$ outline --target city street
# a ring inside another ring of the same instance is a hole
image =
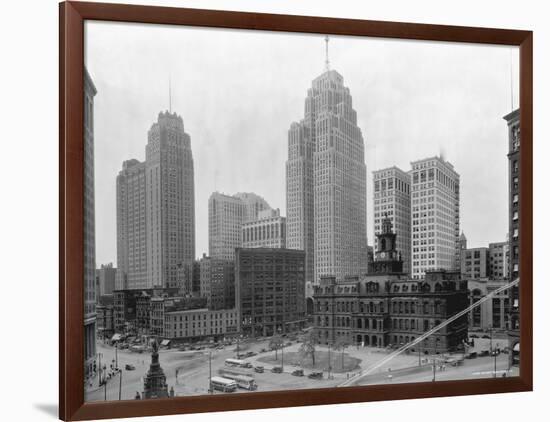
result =
[[[256,352],[256,356],[244,360],[255,366],[264,366],[264,373],[256,373],[249,369],[258,386],[258,391],[268,391],[328,387],[337,386],[382,360],[389,352],[383,349],[351,346],[344,351],[346,359],[349,355],[360,362],[352,372],[331,372],[329,380],[327,368],[317,364],[315,368],[303,370],[306,376],[298,377],[290,374],[301,366],[295,361],[301,343],[296,342],[284,348],[284,373],[271,373],[271,367],[281,365],[281,349],[276,360],[274,351],[259,353],[263,349],[268,349],[269,339],[264,340],[245,343],[240,345],[240,352]],[[219,375],[219,370],[225,367],[225,359],[236,357],[236,343],[223,349],[210,349],[195,351],[160,350],[160,363],[167,378],[168,388],[173,387],[176,396],[183,396],[208,394],[209,374],[209,357],[211,352],[212,377]],[[114,374],[108,381],[106,386],[88,388],[85,401],[118,400],[120,387],[122,400],[134,399],[137,392],[143,392],[143,378],[149,368],[151,358],[149,352],[137,353],[126,350],[118,350],[118,367],[122,369],[122,382],[120,386],[120,374]],[[423,382],[432,381],[433,373],[430,357],[421,354],[422,367],[418,367],[419,357],[416,353],[403,353],[379,368],[373,373],[357,379],[352,385],[368,385],[392,382],[392,383]],[[465,360],[463,365],[455,367],[448,364],[444,368],[436,367],[436,380],[487,378],[493,376],[494,358],[488,356]],[[115,348],[99,343],[98,348],[102,363],[106,363],[108,368],[115,357]],[[497,377],[508,370],[508,354],[500,354],[497,358]],[[473,350],[479,351],[488,349],[488,339],[476,339]],[[336,367],[341,358],[341,351],[331,350],[332,368]],[[306,375],[314,371],[323,371],[323,379],[310,379]],[[316,353],[326,356],[329,349],[325,346],[316,346]],[[494,347],[506,347],[506,340],[494,340]],[[513,369],[507,376],[517,375],[517,367]],[[127,364],[135,366],[135,370],[125,370]],[[239,388],[238,392],[248,392]]]

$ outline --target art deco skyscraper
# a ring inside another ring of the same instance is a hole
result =
[[[146,146],[145,176],[146,184],[146,213],[147,247],[147,281],[154,287],[177,287],[177,273],[178,265],[187,265],[191,272],[195,254],[194,166],[189,135],[185,132],[182,117],[170,112],[160,112],[157,122],[153,124],[148,133],[148,142]]]
[[[412,169],[410,172],[412,180],[411,189],[412,197],[412,276],[417,279],[424,277],[426,269],[445,269],[456,270],[460,269],[460,220],[459,216],[460,194],[460,177],[451,164],[440,157],[433,157],[411,162]]]
[[[364,143],[361,131],[357,124],[357,115],[353,107],[349,88],[345,87],[343,78],[338,72],[329,69],[327,56],[325,72],[313,80],[305,101],[305,115],[302,121],[292,124],[288,136],[288,159],[286,164],[287,192],[287,248],[306,250],[306,281],[318,282],[322,275],[335,276],[338,281],[348,276],[366,273],[368,268],[366,225],[366,169],[364,153]]]

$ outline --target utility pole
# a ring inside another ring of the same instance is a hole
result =
[[[98,354],[99,360],[99,380],[98,382],[101,387],[101,380],[102,370],[101,359],[102,353],[100,353]]]
[[[116,362],[115,365],[118,370],[118,342],[116,342],[115,345],[115,358]]]
[[[106,402],[107,398],[107,382],[105,379],[104,386],[104,399]]]

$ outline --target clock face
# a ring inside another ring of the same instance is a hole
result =
[[[381,253],[381,257],[383,260],[386,256],[386,253],[384,252]]]

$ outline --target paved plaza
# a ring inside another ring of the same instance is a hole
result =
[[[434,375],[432,357],[413,353],[404,353],[365,375],[360,374],[375,366],[391,352],[384,349],[352,346],[345,348],[344,358],[358,363],[352,371],[332,371],[329,375],[327,366],[319,356],[328,356],[328,346],[316,346],[317,361],[316,366],[312,368],[310,356],[298,359],[300,343],[294,342],[278,352],[276,361],[274,351],[261,352],[262,349],[268,349],[269,339],[240,344],[240,352],[255,352],[255,356],[243,359],[255,366],[264,366],[264,373],[256,373],[249,369],[256,381],[259,391],[269,391],[326,387],[334,387],[344,385],[370,385],[384,383],[399,383],[433,381]],[[164,371],[169,390],[173,386],[176,396],[202,395],[207,394],[211,366],[213,376],[219,375],[219,370],[225,368],[225,359],[236,357],[236,344],[220,349],[209,349],[197,351],[160,350],[160,363]],[[118,350],[118,367],[122,369],[122,373],[113,372],[106,385],[99,387],[97,379],[86,386],[86,401],[118,400],[120,391],[121,400],[135,399],[136,393],[143,391],[143,378],[148,370],[151,358],[149,352],[139,353],[124,350]],[[488,356],[465,359],[459,367],[443,363],[444,358],[462,359],[462,354],[450,355],[438,355],[435,373],[435,380],[472,379],[494,377],[495,357]],[[516,367],[509,370],[508,354],[501,354],[496,357],[497,376],[511,376],[518,375]],[[98,350],[102,361],[108,368],[115,358],[115,351],[114,347],[98,343]],[[488,350],[490,340],[478,338],[471,350],[479,351]],[[331,361],[333,369],[338,367],[343,352],[331,350]],[[293,370],[301,368],[300,361],[309,362],[304,371],[306,376],[296,376],[292,375]],[[507,346],[507,339],[492,339],[493,347],[503,348]],[[315,371],[323,371],[323,379],[310,379],[306,375]],[[283,373],[271,373],[271,367],[283,365]],[[125,370],[127,364],[135,366],[135,370]],[[239,388],[238,392],[248,392]]]

